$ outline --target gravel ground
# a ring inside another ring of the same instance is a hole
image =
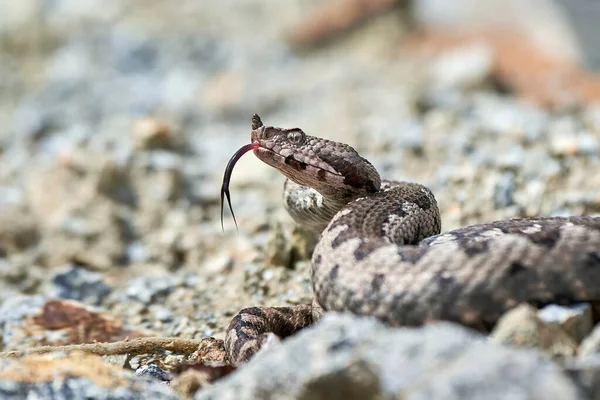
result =
[[[224,167],[234,151],[249,141],[250,117],[256,111],[268,125],[303,128],[308,133],[351,144],[387,178],[416,180],[429,186],[439,199],[444,231],[469,224],[519,216],[600,213],[600,105],[544,110],[498,90],[491,76],[493,53],[484,46],[469,46],[438,55],[428,62],[409,56],[400,46],[406,30],[394,11],[375,20],[332,45],[298,54],[285,43],[293,23],[317,1],[274,1],[171,2],[130,0],[45,2],[30,0],[6,5],[9,16],[0,17],[0,280],[0,302],[55,297],[75,300],[103,309],[123,321],[130,330],[184,338],[222,337],[232,315],[244,306],[307,303],[311,297],[308,259],[313,239],[296,228],[281,206],[282,176],[251,156],[243,157],[234,173],[231,190],[240,233],[226,211],[224,234],[221,230],[219,192]],[[32,344],[29,337],[4,342],[5,351]]]

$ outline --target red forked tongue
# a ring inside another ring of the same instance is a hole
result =
[[[246,153],[251,150],[256,149],[260,147],[259,143],[255,142],[255,143],[248,144],[239,149],[232,157],[229,161],[226,167],[225,171],[222,185],[221,190],[221,222],[223,233],[224,231],[223,221],[224,201],[224,196],[226,196],[229,207],[237,230],[238,228],[237,223],[232,207],[230,198],[229,185],[233,169],[237,161]]]

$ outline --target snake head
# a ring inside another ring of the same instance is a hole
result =
[[[344,204],[353,199],[379,191],[381,184],[380,176],[374,167],[365,159],[360,156],[351,146],[307,135],[299,128],[288,129],[265,126],[258,115],[254,114],[252,120],[251,143],[244,146],[237,151],[229,161],[226,167],[221,188],[221,224],[223,229],[223,215],[225,199],[226,198],[235,223],[235,217],[231,204],[229,185],[234,166],[239,159],[251,149],[259,159],[278,170],[291,180],[298,184],[312,188],[325,197],[330,197]]]
[[[255,115],[252,120],[251,143],[256,147],[252,150],[259,159],[278,170],[291,180],[301,185],[311,187],[323,195],[344,199],[354,198],[377,192],[381,185],[381,180],[377,171],[367,160],[363,158],[349,145],[307,135],[304,131],[298,128],[287,129],[263,125],[259,117]]]

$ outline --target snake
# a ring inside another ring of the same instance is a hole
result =
[[[227,330],[224,343],[226,354],[233,365],[243,364],[272,339],[282,339],[317,321],[328,311],[346,312],[361,316],[372,316],[391,326],[419,326],[436,321],[450,321],[488,333],[504,313],[524,302],[539,307],[549,304],[567,305],[600,300],[600,216],[532,217],[504,220],[468,226],[442,233],[440,212],[432,190],[418,183],[382,179],[374,166],[349,145],[306,134],[302,129],[265,126],[257,114],[252,117],[251,143],[240,148],[227,164],[221,190],[221,223],[225,195],[234,219],[229,190],[229,183],[235,163],[244,154],[252,150],[257,158],[279,171],[286,177],[283,199],[286,210],[297,223],[320,235],[311,258],[311,280],[314,298],[312,303],[283,307],[250,307],[242,309],[232,320]]]

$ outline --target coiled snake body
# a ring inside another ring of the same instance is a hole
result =
[[[244,309],[232,320],[226,336],[225,347],[231,363],[238,364],[253,355],[272,333],[281,337],[287,336],[318,319],[324,309],[373,316],[391,325],[414,326],[437,320],[453,321],[484,331],[489,330],[504,312],[524,301],[538,306],[550,303],[564,304],[600,300],[600,217],[536,218],[516,219],[471,226],[441,234],[440,214],[433,193],[423,185],[406,182],[382,181],[374,167],[350,146],[307,135],[299,128],[287,129],[264,126],[256,114],[252,121],[251,143],[238,151],[228,165],[222,192],[229,198],[228,183],[234,163],[245,152],[252,149],[259,159],[277,169],[287,177],[284,193],[285,206],[295,221],[322,234],[312,256],[312,282],[315,300],[312,305],[271,308],[252,307]]]

